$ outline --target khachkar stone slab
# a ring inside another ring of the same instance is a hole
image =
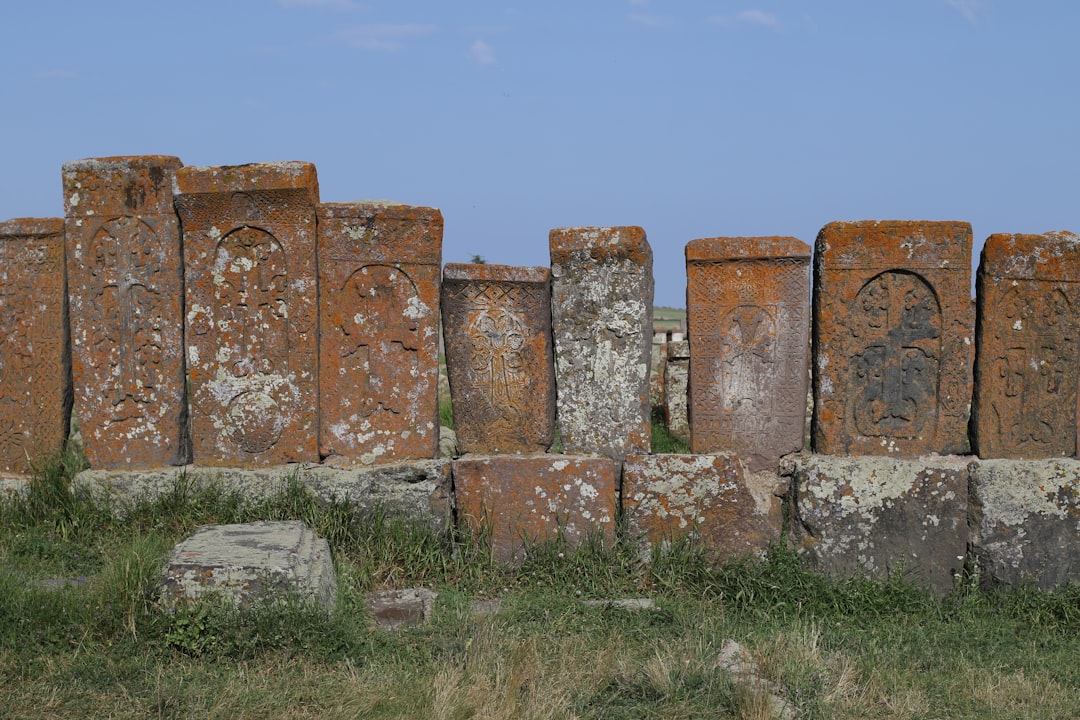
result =
[[[549,234],[552,286],[552,325],[555,355],[558,424],[565,452],[575,454],[595,453],[619,459],[629,454],[649,452],[651,440],[650,371],[654,283],[652,273],[652,252],[642,227],[608,227],[604,228],[559,228]]]
[[[780,539],[783,519],[778,476],[767,472],[747,476],[738,457],[728,452],[712,455],[650,455],[628,456],[624,462],[622,486],[623,508],[630,534],[641,538],[644,553],[649,554],[656,545],[692,536],[703,543],[708,554],[716,560],[762,555],[770,544]]]
[[[59,218],[24,218],[0,222],[0,474],[27,475],[33,463],[40,463],[61,448],[67,435],[71,405],[65,328],[67,323],[64,280],[64,221]]]
[[[984,245],[977,279],[978,317],[972,430],[976,453],[985,458],[1042,458],[1076,455],[1078,426],[1077,397],[1078,367],[1077,346],[1080,341],[1080,237],[1070,233],[1049,233],[1045,235],[991,235]]]
[[[726,450],[735,451],[751,471],[776,470],[779,457],[803,448],[807,377],[810,247],[795,238],[764,237],[760,238],[718,238],[693,240],[686,246],[688,331],[691,348],[688,407],[692,453],[706,453]]]
[[[320,362],[320,453],[325,457],[334,456],[339,464],[370,464],[436,457],[438,449],[439,295],[443,217],[437,209],[381,203],[333,203],[318,206],[319,237],[318,259],[321,313]]]
[[[618,466],[615,460],[604,457],[588,457],[547,454],[530,456],[464,457],[452,462],[458,521],[475,535],[490,538],[492,555],[497,562],[508,562],[521,559],[529,544],[561,538],[573,547],[592,533],[598,533],[607,544],[614,540],[618,491]]]
[[[161,598],[162,606],[172,609],[209,597],[225,600],[242,609],[268,602],[285,602],[293,597],[331,610],[336,603],[337,581],[327,540],[319,537],[302,521],[265,521],[241,524],[202,526],[173,549],[164,566]]]
[[[460,453],[486,454],[544,452],[553,442],[555,415],[555,382],[552,351],[550,274],[548,268],[474,264],[446,264],[443,276],[442,311],[447,368],[452,397],[454,421]]]
[[[1050,590],[1072,581],[1080,581],[1080,461],[1062,458],[1035,461],[987,460],[972,463],[970,492],[973,553],[984,585],[1017,585],[1029,583]]]
[[[137,156],[79,160],[64,164],[63,173],[75,410],[87,459],[94,468],[141,469],[180,464],[188,460],[183,341],[183,287],[180,233],[172,197],[174,173],[183,166],[178,158],[169,156]]]
[[[924,453],[961,454],[968,450],[967,429],[972,390],[973,336],[973,305],[970,295],[972,230],[966,222],[869,221],[831,223],[821,230],[816,240],[814,306],[814,411],[812,436],[814,450],[827,455],[843,454],[916,456]]]
[[[669,432],[673,437],[688,443],[690,439],[690,429],[688,417],[688,388],[690,355],[689,340],[669,342],[664,375],[664,406],[665,419]]]
[[[880,457],[835,457],[803,453],[785,458],[783,473],[792,477],[795,494],[792,538],[797,551],[815,567],[836,576],[864,575],[883,579],[898,571],[911,581],[943,595],[953,589],[954,579],[964,568],[968,538],[968,491],[970,458],[955,456],[930,456],[909,460]]]
[[[318,380],[317,355],[316,208],[319,194],[315,168],[311,163],[289,162],[224,167],[188,167],[176,172],[174,201],[182,219],[186,278],[186,340],[190,387],[192,442],[195,462],[201,465],[271,465],[318,460],[317,437]]]

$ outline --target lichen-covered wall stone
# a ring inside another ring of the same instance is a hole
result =
[[[649,377],[653,300],[652,251],[641,227],[557,228],[549,232],[552,288],[552,326],[555,356],[558,425],[565,452],[573,454],[597,453],[618,459],[632,453],[646,453],[650,450],[651,432]]]
[[[669,342],[664,374],[664,400],[663,404],[665,419],[669,432],[674,438],[690,443],[690,430],[688,418],[688,387],[690,356],[689,342],[684,340]]]

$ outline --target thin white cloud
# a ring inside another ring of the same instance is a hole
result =
[[[487,43],[478,39],[471,45],[468,56],[471,60],[481,65],[497,65],[498,61],[495,55],[493,48]]]
[[[945,0],[946,4],[958,10],[970,23],[974,24],[977,20],[976,16],[978,9],[979,0]]]
[[[629,15],[629,19],[633,22],[651,27],[663,27],[671,24],[670,19],[660,16],[637,13],[633,13]]]
[[[351,47],[362,50],[390,52],[399,50],[405,47],[406,41],[434,34],[438,30],[437,26],[429,24],[393,24],[377,23],[356,26],[340,30],[334,35],[335,39]]]
[[[733,16],[714,16],[709,18],[709,22],[722,26],[749,25],[754,25],[774,30],[779,30],[781,26],[780,21],[776,15],[771,13],[756,9],[747,9]]]

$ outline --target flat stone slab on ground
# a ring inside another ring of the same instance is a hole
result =
[[[431,619],[437,593],[425,588],[410,588],[399,590],[376,591],[368,594],[367,601],[377,627],[391,630],[424,624]]]
[[[1044,589],[1051,589],[1080,579],[1080,460],[1062,458],[1042,461],[985,460],[972,464],[971,493],[972,545],[985,583],[1016,585],[1023,583],[1033,583]]]
[[[291,595],[313,602],[322,607],[332,609],[336,601],[336,577],[327,540],[318,537],[302,520],[203,526],[175,547],[166,562],[163,573],[162,604],[172,608],[210,596],[221,597],[244,609],[262,601],[284,600]]]

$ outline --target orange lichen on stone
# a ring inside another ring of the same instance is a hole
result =
[[[364,465],[434,457],[438,451],[439,295],[443,217],[437,209],[380,203],[336,203],[319,205],[319,274],[321,317],[320,360],[320,453],[338,465]]]

